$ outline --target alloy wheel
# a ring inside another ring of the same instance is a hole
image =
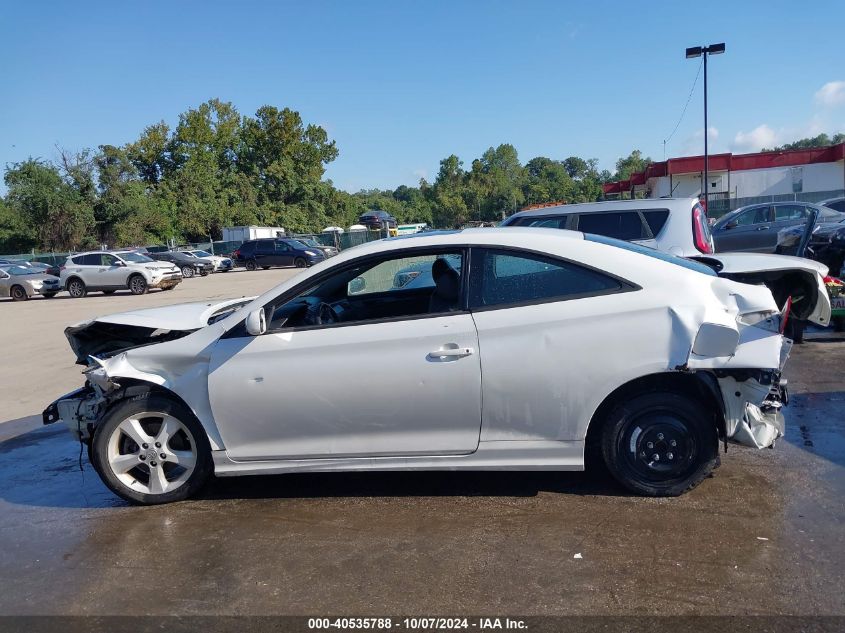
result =
[[[153,412],[142,412],[123,420],[114,430],[109,438],[107,449],[108,465],[114,475],[127,487],[137,492],[154,495],[169,493],[179,488],[189,479],[197,464],[197,447],[194,437],[186,426],[176,418],[168,414]]]

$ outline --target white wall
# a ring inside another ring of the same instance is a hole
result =
[[[800,166],[796,168],[789,167],[739,171],[731,173],[731,191],[736,193],[736,197],[746,197],[770,195],[789,194],[793,193],[793,180],[796,175],[801,178],[802,184],[800,193],[837,190],[845,187],[845,175],[842,161],[836,162],[812,164]]]

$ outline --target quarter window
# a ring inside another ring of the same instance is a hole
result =
[[[805,207],[797,205],[775,205],[775,221],[799,221],[805,219],[807,215],[807,211]]]
[[[471,307],[477,308],[559,300],[586,296],[607,294],[621,290],[623,286],[621,282],[610,276],[576,264],[533,254],[494,250],[476,251],[472,266],[471,293]]]

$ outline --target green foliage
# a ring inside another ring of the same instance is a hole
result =
[[[634,173],[642,172],[653,162],[651,158],[642,156],[641,150],[633,150],[629,156],[621,158],[616,162],[616,173],[613,177],[613,181],[626,180]]]
[[[780,146],[772,148],[765,148],[761,151],[780,151],[816,148],[839,144],[845,142],[845,133],[838,133],[830,137],[826,133],[822,133],[814,137],[806,138]]]
[[[0,249],[8,252],[32,248],[74,250],[105,243],[115,246],[220,239],[223,226],[255,224],[281,226],[296,232],[318,231],[328,225],[350,226],[368,209],[383,209],[403,223],[423,222],[438,227],[452,227],[475,221],[497,221],[527,204],[559,200],[574,202],[597,200],[610,173],[597,171],[597,161],[571,157],[563,161],[538,156],[522,166],[514,146],[505,143],[488,149],[467,168],[456,154],[443,159],[433,183],[421,180],[418,187],[401,186],[394,190],[366,190],[351,194],[336,189],[324,176],[326,165],[338,157],[338,149],[322,127],[305,123],[297,111],[265,105],[252,116],[242,116],[232,104],[214,98],[181,114],[174,129],[162,121],[144,128],[138,139],[123,146],[101,145],[96,152],[87,149],[77,153],[62,151],[56,164],[32,159],[6,167],[5,179],[9,191],[0,208]],[[617,174],[650,162],[637,151],[617,163]]]

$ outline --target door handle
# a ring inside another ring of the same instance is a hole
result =
[[[431,359],[456,359],[465,357],[474,354],[474,349],[470,347],[455,347],[453,348],[449,348],[441,349],[429,352],[428,357]]]
[[[771,227],[767,226],[761,226],[756,229],[758,231],[767,230]]]

